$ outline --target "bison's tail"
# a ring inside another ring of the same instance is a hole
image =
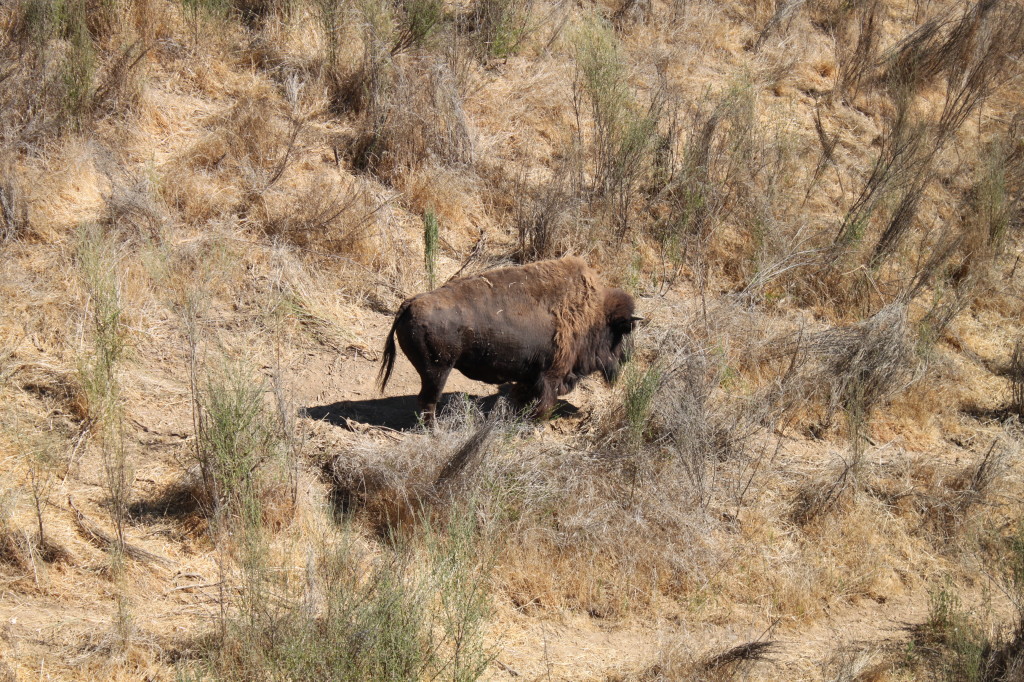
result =
[[[381,365],[378,374],[377,380],[379,391],[383,392],[391,376],[394,366],[396,355],[395,333],[400,319],[408,306],[408,303],[403,303],[396,315],[393,324],[387,337],[382,356]]]

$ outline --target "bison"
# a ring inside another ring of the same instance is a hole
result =
[[[448,282],[436,290],[409,298],[401,304],[385,343],[378,381],[382,393],[391,376],[396,356],[395,338],[421,377],[419,407],[426,423],[431,423],[449,373],[454,367],[470,379],[493,384],[515,383],[520,403],[533,403],[535,418],[549,415],[557,397],[569,393],[581,378],[599,370],[609,385],[616,379],[627,349],[627,338],[641,318],[636,316],[634,298],[621,289],[603,286],[595,273],[580,258],[570,257],[515,267],[502,268]]]

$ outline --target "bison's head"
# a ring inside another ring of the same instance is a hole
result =
[[[635,302],[631,295],[621,289],[612,288],[605,290],[604,311],[604,318],[599,326],[595,329],[588,348],[577,359],[576,374],[583,376],[593,371],[600,371],[608,384],[614,383],[618,376],[622,365],[628,358],[632,348],[630,335],[642,318],[635,316]]]

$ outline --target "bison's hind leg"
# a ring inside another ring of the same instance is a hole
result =
[[[421,390],[418,396],[419,409],[426,424],[433,425],[435,421],[436,407],[442,395],[443,389],[452,367],[443,367],[431,366],[421,369],[417,368],[421,378]]]

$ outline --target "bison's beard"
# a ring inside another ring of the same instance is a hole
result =
[[[601,373],[608,385],[614,385],[621,373],[622,366],[630,359],[633,353],[633,343],[631,337],[626,336],[617,344],[612,349],[605,361],[601,363]]]

